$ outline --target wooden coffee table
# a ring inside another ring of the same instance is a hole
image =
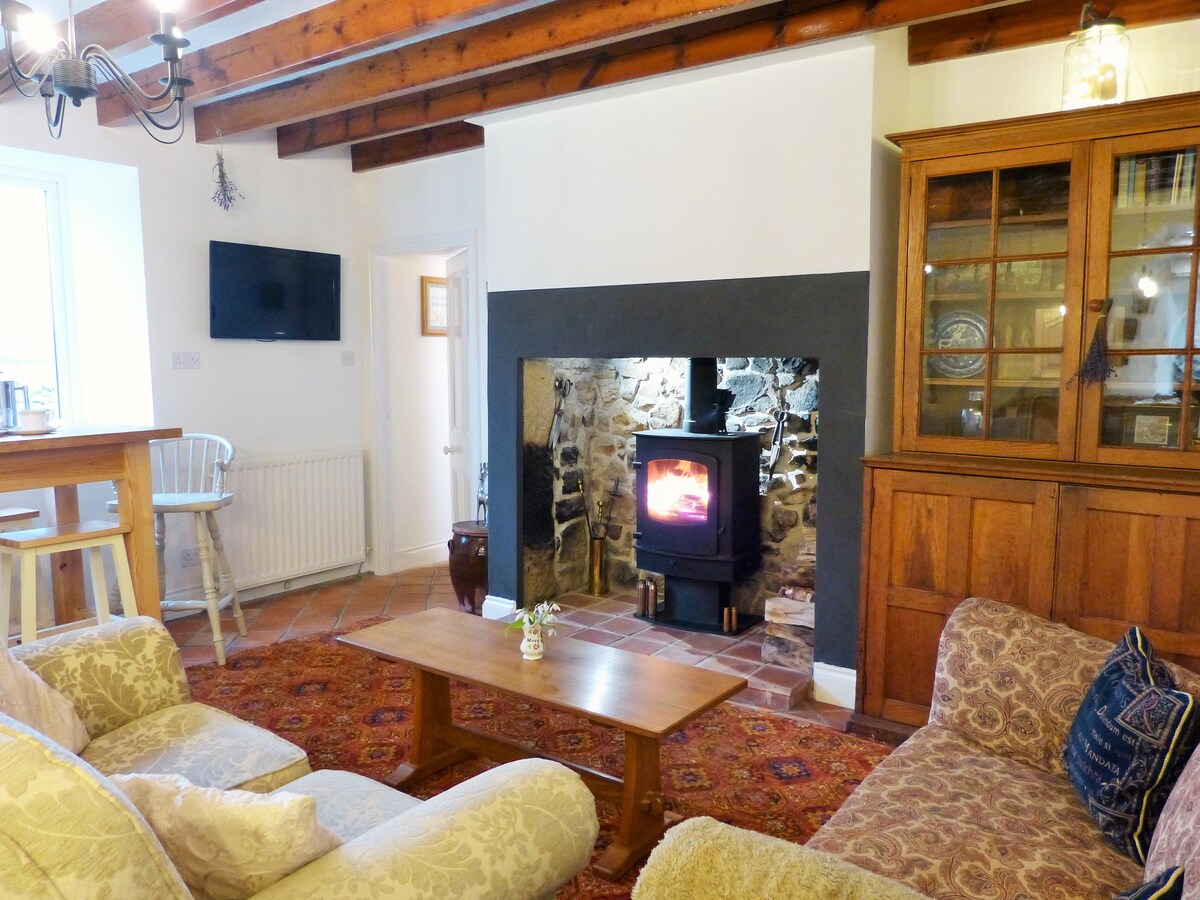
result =
[[[524,660],[519,650],[520,633],[506,631],[505,624],[438,607],[341,636],[339,641],[414,667],[414,723],[409,761],[394,772],[387,782],[402,788],[475,753],[500,762],[544,755],[527,747],[453,723],[448,679],[482,686],[625,732],[625,769],[621,778],[558,759],[580,775],[596,797],[619,805],[618,836],[592,867],[607,878],[618,878],[650,851],[666,828],[680,817],[665,810],[661,786],[660,739],[747,686],[743,678],[569,638],[549,638],[543,660]]]

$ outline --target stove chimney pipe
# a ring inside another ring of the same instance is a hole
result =
[[[731,392],[717,389],[719,378],[716,358],[689,358],[685,388],[685,417],[682,430],[689,433],[706,434],[725,434],[725,413],[728,409],[732,398]]]

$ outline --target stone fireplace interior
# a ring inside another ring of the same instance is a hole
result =
[[[676,570],[672,558],[661,559],[646,548],[656,546],[647,535],[637,541],[642,559],[634,549],[638,525],[637,479],[646,477],[654,465],[634,467],[639,443],[670,439],[671,430],[685,426],[689,359],[640,357],[615,359],[526,359],[523,365],[523,504],[522,592],[527,601],[550,599],[571,591],[592,592],[597,588],[591,567],[597,551],[604,561],[603,584],[615,592],[633,595],[641,578],[654,578],[659,598],[677,586],[664,584],[663,575]],[[814,587],[816,539],[819,371],[816,359],[735,357],[712,361],[722,390],[728,390],[727,436],[711,438],[720,444],[741,438],[748,444],[748,496],[737,498],[753,521],[743,542],[754,546],[732,587],[730,602],[742,612],[741,628],[761,617],[765,598]],[[711,548],[688,546],[701,540],[681,529],[681,551],[699,551],[701,567],[717,553],[715,527]],[[719,486],[705,484],[694,491],[704,496]],[[712,436],[706,433],[692,436],[702,447]],[[701,630],[723,630],[717,619]],[[698,519],[708,524],[707,508]],[[602,539],[601,551],[591,542]]]
[[[620,537],[611,541],[608,575],[618,585],[638,578],[636,564],[624,543],[633,504],[625,433],[650,425],[667,427],[675,417],[684,359],[713,356],[724,361],[723,383],[732,387],[738,374],[791,378],[789,389],[799,390],[819,363],[821,517],[812,579],[818,586],[815,659],[853,669],[857,651],[862,505],[861,459],[865,438],[868,272],[708,281],[494,292],[488,300],[489,485],[490,489],[489,588],[491,595],[525,605],[579,577],[578,554],[587,534],[580,505],[584,500],[567,471],[578,468],[591,507],[617,483],[609,530],[620,529]],[[553,413],[555,377],[571,378],[578,420],[574,433],[568,421],[555,450],[546,447]],[[646,389],[644,413],[633,416],[619,403],[610,409],[597,398]],[[770,409],[754,410],[755,401],[768,407],[778,396],[778,382],[745,409],[746,425]],[[762,597],[771,567],[766,563],[747,588]],[[804,513],[795,509],[799,536],[805,529]],[[578,444],[581,436],[589,447],[586,465]],[[610,417],[607,430],[595,429],[602,416]],[[542,444],[541,458],[525,447]],[[797,420],[796,444],[806,425]],[[580,430],[586,417],[595,433]]]

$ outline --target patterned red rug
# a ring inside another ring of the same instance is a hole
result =
[[[861,780],[891,750],[887,746],[726,701],[665,740],[662,755],[663,780],[668,808],[685,816],[705,815],[797,842],[804,842],[840,805]],[[341,768],[380,779],[405,760],[409,743],[412,697],[410,669],[341,644],[330,634],[230,654],[228,666],[200,665],[187,669],[194,698],[261,725],[305,748],[314,768]],[[477,729],[503,735],[560,758],[619,775],[623,758],[623,736],[613,730],[478,688],[452,682],[452,699],[456,720]],[[637,871],[613,884],[587,870],[558,892],[558,898],[628,898]],[[423,781],[413,793],[425,799],[491,766],[486,760],[468,760]],[[614,805],[598,803],[601,826],[597,852],[612,840],[618,811]]]

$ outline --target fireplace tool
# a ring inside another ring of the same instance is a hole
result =
[[[784,432],[784,427],[791,407],[785,402],[772,414],[776,422],[771,440],[771,447],[768,460],[768,482],[773,475],[781,454]]]
[[[560,433],[565,401],[573,386],[571,380],[557,376],[554,380],[554,389],[557,396],[556,404],[550,429],[547,446],[552,451],[556,447]]]

